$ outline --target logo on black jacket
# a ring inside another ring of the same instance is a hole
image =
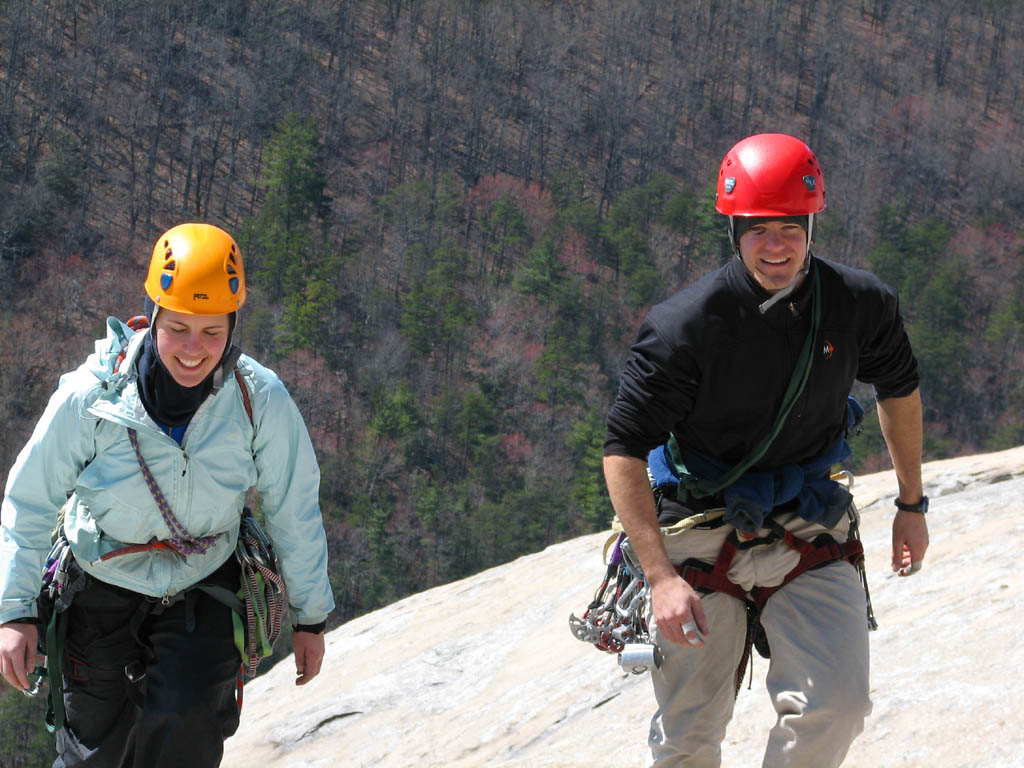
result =
[[[827,338],[824,342],[822,349],[823,358],[827,360],[832,357],[835,350],[834,346]]]

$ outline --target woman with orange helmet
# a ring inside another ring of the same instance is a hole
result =
[[[760,134],[740,141],[725,155],[718,178],[716,209],[727,217],[736,258],[649,310],[627,358],[616,399],[608,415],[604,467],[611,500],[640,562],[650,592],[659,667],[651,673],[657,707],[649,738],[654,766],[716,766],[752,637],[763,631],[771,658],[767,687],[779,717],[768,738],[764,766],[839,766],[871,708],[868,679],[868,608],[856,564],[864,553],[855,535],[856,512],[850,494],[830,478],[830,467],[849,456],[850,391],[855,379],[874,385],[880,421],[898,478],[892,568],[907,576],[919,569],[929,542],[920,469],[922,434],[917,365],[900,317],[896,293],[869,274],[810,254],[816,217],[825,207],[825,186],[818,159],[802,140],[783,134]],[[673,535],[663,535],[660,525],[692,517],[695,524],[711,509],[722,515]]]
[[[324,621],[335,605],[327,576],[326,543],[318,502],[319,471],[304,421],[277,375],[231,345],[237,314],[247,298],[243,257],[230,234],[211,224],[187,223],[168,230],[155,244],[145,284],[148,328],[137,331],[111,317],[107,336],[79,369],[63,376],[31,438],[11,469],[3,502],[0,547],[0,674],[15,687],[29,690],[42,614],[64,615],[46,642],[52,660],[56,645],[61,667],[49,669],[60,766],[217,766],[239,719],[240,643],[252,637],[236,619],[243,555],[239,529],[250,530],[242,512],[248,489],[255,487],[296,623],[293,638],[298,685],[318,675],[324,654]],[[51,533],[60,507],[63,512],[61,532],[51,550]],[[48,587],[40,594],[39,573]]]

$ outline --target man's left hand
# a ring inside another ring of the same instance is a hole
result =
[[[902,577],[911,575],[921,569],[929,541],[929,536],[925,514],[900,510],[896,513],[893,523],[892,546],[892,569]]]
[[[325,642],[323,633],[315,633],[296,631],[292,637],[297,676],[296,685],[305,685],[319,674],[325,653]]]

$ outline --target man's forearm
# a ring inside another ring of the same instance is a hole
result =
[[[604,457],[603,465],[607,485],[613,506],[639,558],[647,580],[652,586],[662,579],[677,575],[668,557],[658,523],[655,504],[644,461],[633,457],[611,455]]]
[[[909,503],[913,503],[919,500],[923,494],[921,475],[921,466],[923,435],[922,420],[922,407],[919,389],[904,397],[883,399],[878,401],[878,413],[881,430],[886,441],[898,481],[900,498]]]

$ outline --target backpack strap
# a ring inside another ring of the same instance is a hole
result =
[[[246,384],[243,377],[237,367],[234,367],[233,373],[239,387],[247,415],[252,426],[255,427],[251,398]]]
[[[125,324],[134,334],[149,327],[149,323],[148,318],[144,315],[137,315],[128,319]],[[119,333],[118,335],[121,341],[121,350],[116,359],[112,367],[112,373],[117,373],[121,364],[124,360],[126,355],[130,336]]]

